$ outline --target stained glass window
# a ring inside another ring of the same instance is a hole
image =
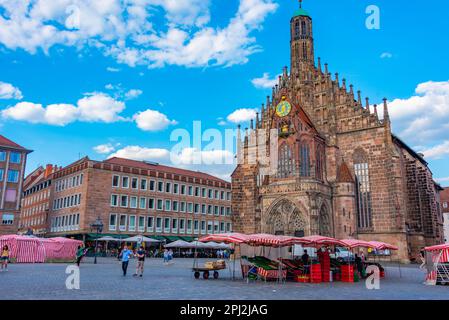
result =
[[[295,162],[293,158],[292,150],[291,149],[287,144],[283,144],[280,149],[279,151],[278,170],[278,177],[282,178],[286,178],[295,175]]]

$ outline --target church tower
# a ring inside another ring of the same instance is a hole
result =
[[[314,66],[314,48],[312,19],[308,13],[302,8],[302,0],[300,0],[300,7],[294,14],[290,22],[291,40],[291,74],[294,80],[299,79],[301,82],[306,81],[312,81]]]

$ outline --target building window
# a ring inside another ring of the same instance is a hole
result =
[[[192,220],[187,220],[187,233],[192,233]]]
[[[201,221],[201,234],[206,234],[206,221]]]
[[[150,186],[149,190],[151,191],[155,191],[155,181],[154,180],[150,180],[150,184],[149,188]]]
[[[157,210],[161,210],[159,211],[163,210],[163,200],[159,199],[157,201]]]
[[[179,219],[179,229],[180,233],[184,233],[185,229],[185,219]]]
[[[170,233],[170,218],[164,218],[164,233]]]
[[[136,229],[136,216],[132,215],[129,218],[129,225],[128,230],[131,231],[135,231]]]
[[[292,151],[289,145],[285,143],[281,147],[279,151],[278,168],[278,177],[281,178],[285,178],[293,176],[295,172],[295,166],[293,158]]]
[[[143,216],[139,216],[138,221],[138,231],[140,232],[144,232],[145,230],[145,217]]]
[[[447,209],[448,207],[448,202],[443,202],[443,208]]]
[[[188,203],[187,206],[187,212],[189,213],[193,213],[193,203]]]
[[[180,212],[186,212],[186,203],[185,202],[181,202],[180,205]]]
[[[124,208],[128,207],[128,196],[124,195],[121,196],[120,205],[122,207],[126,207]]]
[[[154,218],[152,217],[148,217],[147,224],[147,231],[149,232],[153,232],[154,226]]]
[[[154,198],[149,198],[148,201],[148,208],[150,209],[154,209]]]
[[[194,212],[195,214],[199,214],[200,212],[200,205],[198,204],[194,204]]]
[[[300,147],[300,153],[301,163],[300,170],[301,176],[305,177],[309,177],[310,175],[310,150],[308,145],[306,144],[302,144]]]
[[[19,171],[15,170],[8,170],[8,173],[7,182],[14,183],[18,183],[19,179]]]
[[[159,216],[156,220],[156,232],[161,232],[162,230],[162,218],[159,218]]]
[[[369,168],[365,154],[361,155],[355,156],[354,162],[354,166],[356,178],[357,197],[358,219],[358,228],[372,228],[372,204],[370,184]]]
[[[21,154],[16,152],[11,152],[10,155],[10,162],[16,164],[20,164],[21,160]]]
[[[0,169],[0,181],[3,181],[4,177],[4,169]]]
[[[159,192],[163,192],[164,190],[164,182],[160,181],[159,180],[158,185],[157,191]]]
[[[171,200],[165,200],[165,211],[171,211]]]
[[[195,187],[195,197],[199,197],[200,195],[200,188],[199,187]]]
[[[137,208],[137,197],[133,196],[131,197],[130,198],[130,208]]]
[[[131,183],[132,190],[133,189],[138,189],[138,178],[132,178]]]
[[[2,161],[2,162],[6,160],[6,152],[4,151],[0,151],[0,161]]]
[[[143,190],[147,190],[147,180],[145,179],[141,179],[140,189]]]
[[[116,214],[112,214],[110,215],[109,226],[109,230],[111,231],[115,231],[117,226],[117,216]]]
[[[179,208],[179,202],[177,201],[173,201],[172,211],[177,212],[178,212]]]
[[[193,195],[193,186],[188,186],[188,195],[191,196]]]
[[[126,231],[127,217],[126,215],[120,215],[120,219],[119,230],[122,231]]]
[[[129,188],[129,177],[122,177],[122,188]]]
[[[199,230],[199,222],[198,220],[194,220],[194,233],[197,234],[198,234]]]
[[[171,193],[171,183],[169,182],[167,182],[165,188],[165,192],[167,193]]]
[[[145,197],[141,197],[139,203],[139,208],[142,209],[146,209],[146,203],[147,199]]]
[[[181,185],[181,195],[185,195],[186,193],[186,186],[185,185]]]
[[[178,219],[174,218],[172,220],[172,231],[173,233],[177,233],[178,225]]]
[[[2,217],[2,225],[13,225],[14,223],[14,214],[3,214]]]
[[[173,192],[174,194],[178,194],[179,192],[179,184],[175,183],[173,186]]]

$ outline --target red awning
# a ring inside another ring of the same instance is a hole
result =
[[[376,241],[370,241],[370,243],[374,245],[376,250],[399,250],[399,248],[398,247],[387,243]]]
[[[363,240],[355,239],[347,239],[343,240],[340,240],[347,245],[344,246],[351,249],[358,248],[371,248],[375,249],[377,248],[375,244]]]
[[[248,236],[244,234],[238,233],[226,233],[222,234],[214,234],[203,237],[198,240],[201,242],[208,242],[227,243],[233,243],[238,244],[246,242],[248,240]]]
[[[346,244],[340,240],[328,237],[316,235],[312,235],[314,236],[311,236],[300,238],[306,241],[309,241],[309,243],[315,246],[322,245],[335,245],[343,247],[347,246],[346,245]]]
[[[428,247],[425,248],[426,251],[433,251],[448,250],[449,248],[449,244],[442,244],[440,245],[439,245]]]
[[[274,235],[268,234],[255,234],[248,236],[248,240],[247,243],[251,245],[268,246],[273,246],[277,247],[282,246],[289,246],[295,244],[311,244],[308,240],[291,236]]]

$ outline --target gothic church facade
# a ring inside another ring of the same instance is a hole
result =
[[[363,102],[360,91],[355,93],[352,85],[347,85],[345,79],[339,80],[338,74],[332,77],[326,63],[322,69],[320,58],[315,61],[312,17],[301,7],[290,21],[291,45],[291,69],[284,68],[282,76],[258,114],[244,138],[240,161],[232,175],[232,204],[234,231],[246,233],[265,233],[303,236],[317,234],[343,239],[354,238],[383,241],[395,244],[400,248],[398,255],[401,260],[408,261],[414,258],[423,246],[442,243],[442,218],[437,201],[438,188],[423,156],[414,151],[392,133],[387,100],[382,105],[384,115],[382,120],[378,115],[376,106],[370,111],[368,97]],[[249,161],[251,154],[264,149],[269,157],[271,139],[277,139],[277,169],[275,174],[263,169],[265,165],[257,161]],[[264,132],[264,139],[256,138],[256,144],[250,143],[251,137],[260,137],[260,132]],[[270,130],[275,130],[276,135],[269,134]]]

